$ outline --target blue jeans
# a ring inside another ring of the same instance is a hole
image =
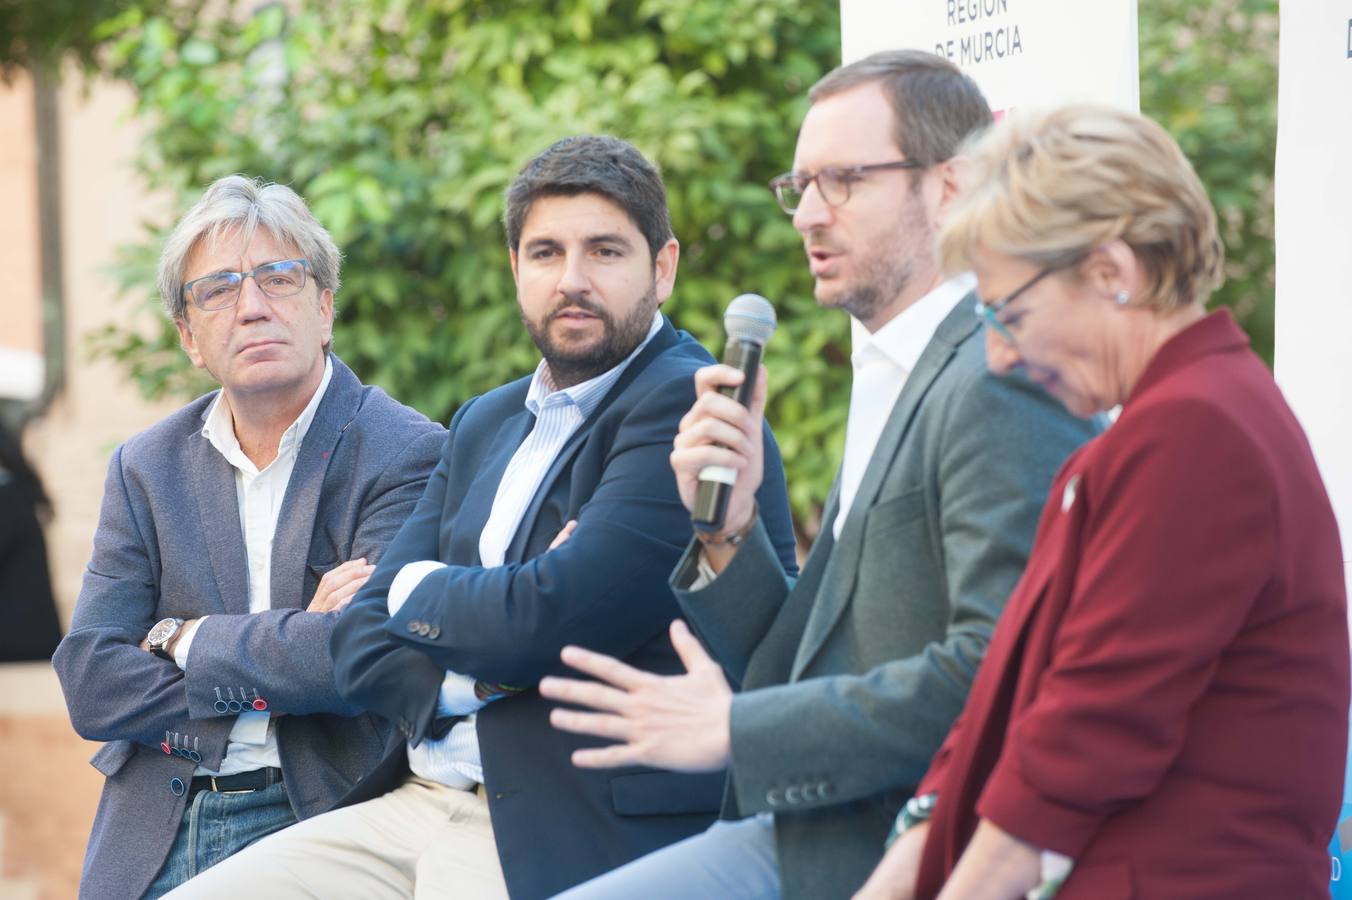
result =
[[[261,838],[294,823],[296,819],[288,801],[285,784],[280,783],[249,793],[220,793],[202,791],[193,796],[185,811],[173,845],[163,866],[144,896],[145,900],[154,900],[206,869],[225,859]]]
[[[746,819],[716,822],[704,832],[658,850],[558,895],[554,900],[630,900],[641,897],[647,900],[698,900],[717,898],[724,900],[773,900],[780,897],[780,883],[772,815],[763,813]]]

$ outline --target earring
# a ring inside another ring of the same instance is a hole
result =
[[[1120,306],[1124,306],[1130,301],[1130,294],[1124,289],[1119,291],[1114,295],[1113,299],[1116,304]]]

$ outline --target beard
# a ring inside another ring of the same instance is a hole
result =
[[[557,387],[566,388],[589,380],[616,366],[633,352],[647,335],[659,304],[653,283],[632,311],[618,322],[609,309],[584,295],[567,295],[540,321],[531,320],[523,314],[522,319],[528,332],[550,368],[551,375]],[[597,317],[603,329],[599,338],[578,346],[566,346],[555,340],[550,333],[550,324],[566,309],[582,310]]]
[[[896,302],[916,276],[917,262],[932,258],[935,244],[935,227],[924,211],[917,188],[911,188],[896,220],[870,237],[868,256],[859,257],[859,270],[852,281],[838,286],[836,292],[823,294],[819,291],[816,298],[822,307],[843,309],[863,324],[872,321],[890,305]],[[830,248],[829,235],[822,235],[822,239],[811,241]]]

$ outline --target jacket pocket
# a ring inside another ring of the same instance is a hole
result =
[[[133,742],[126,740],[117,740],[103,745],[90,759],[90,764],[97,770],[106,777],[113,777],[136,752],[136,746]]]
[[[695,775],[660,772],[645,772],[614,777],[610,782],[613,808],[618,815],[627,816],[715,813],[720,807],[723,795],[724,773],[720,772]]]
[[[869,538],[895,531],[910,522],[924,516],[926,507],[923,487],[918,486],[878,499],[868,512],[865,533]]]

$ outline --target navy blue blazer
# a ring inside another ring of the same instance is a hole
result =
[[[547,674],[564,671],[558,655],[564,644],[578,644],[617,656],[642,669],[665,674],[683,671],[665,630],[681,613],[665,579],[691,537],[690,516],[681,503],[668,459],[678,423],[694,402],[693,372],[713,360],[699,343],[666,322],[565,446],[547,473],[499,567],[483,568],[477,547],[505,467],[535,421],[524,405],[530,378],[521,379],[465,403],[452,420],[444,454],[412,516],[392,541],[378,568],[335,627],[332,645],[338,689],[354,703],[389,718],[398,726],[383,763],[343,803],[360,802],[395,788],[407,771],[405,739],[418,743],[432,731],[439,688],[446,668],[494,683],[531,687]],[[719,806],[724,773],[689,775],[639,768],[591,772],[570,764],[573,749],[605,743],[553,729],[548,721],[549,704],[532,688],[481,709],[477,726],[496,844],[512,898],[547,897],[709,826]],[[794,542],[780,454],[767,432],[764,482],[758,496],[762,517],[782,565],[796,572]],[[395,617],[388,616],[387,590],[403,564],[430,558],[449,564],[424,578]],[[552,538],[573,518],[579,525],[567,543],[547,553]]]

